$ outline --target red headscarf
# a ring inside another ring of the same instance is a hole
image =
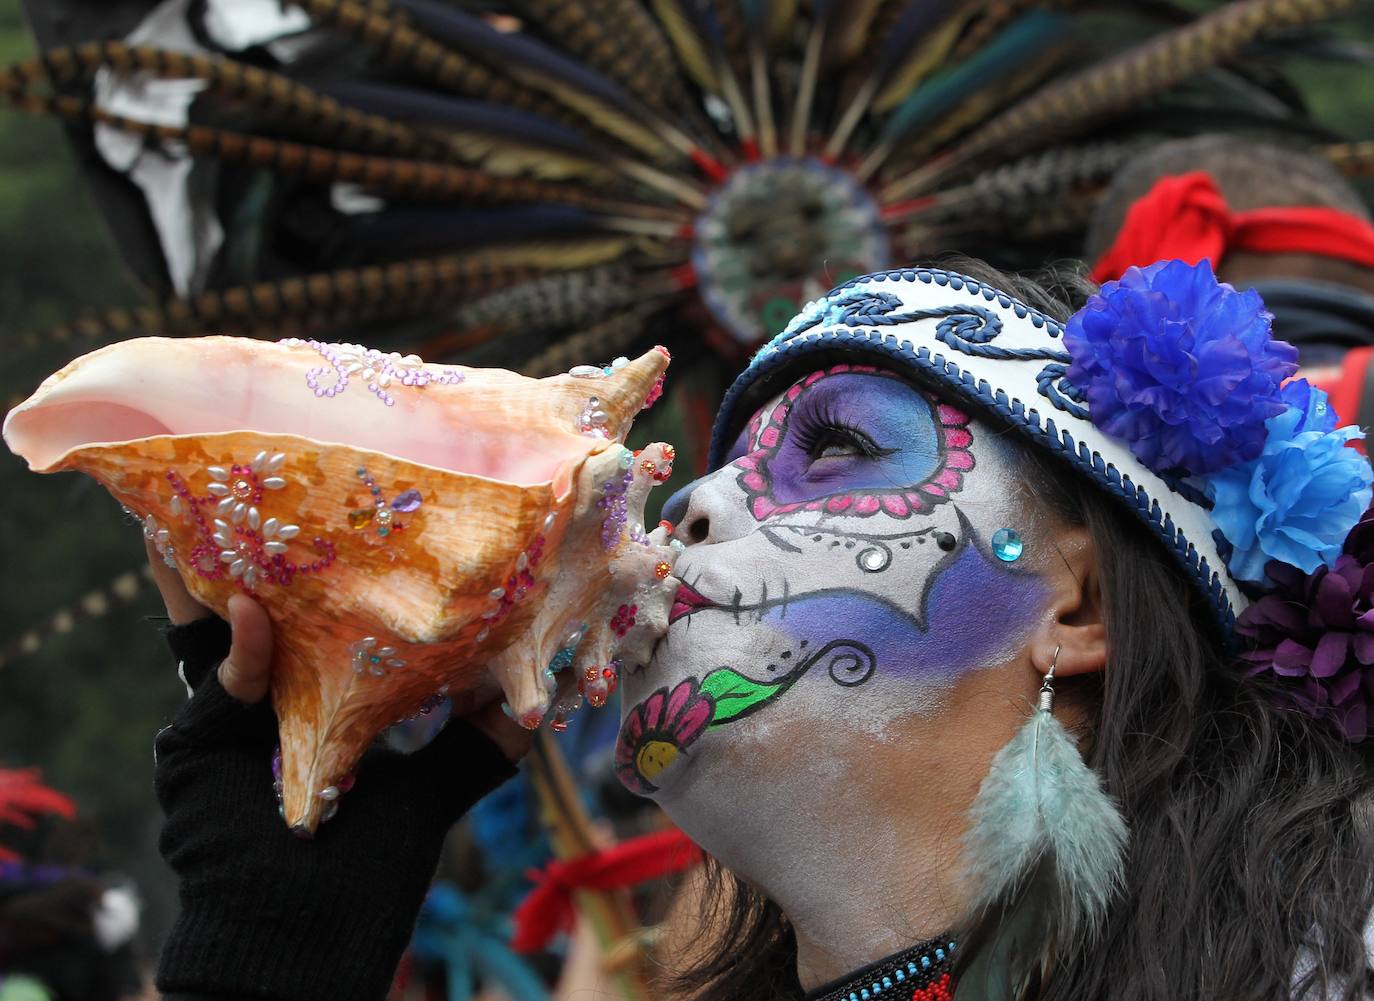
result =
[[[1181,259],[1192,265],[1207,257],[1217,265],[1229,251],[1238,250],[1265,254],[1300,253],[1339,259],[1374,268],[1374,225],[1356,216],[1328,207],[1278,207],[1232,212],[1209,174],[1199,171],[1159,179],[1147,194],[1133,204],[1113,245],[1096,262],[1090,275],[1097,283],[1120,277],[1130,266],[1145,266],[1163,259]]]

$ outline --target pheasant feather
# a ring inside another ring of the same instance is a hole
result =
[[[523,6],[531,19],[547,37],[557,40],[566,53],[584,61],[588,67],[603,74],[652,107],[663,107],[665,85],[672,77],[660,71],[643,57],[654,55],[650,50],[633,51],[627,41],[628,23],[616,33],[603,27],[602,12],[594,12],[580,0],[523,0]]]
[[[1084,762],[1073,740],[1050,712],[1037,710],[995,757],[970,810],[971,826],[965,838],[966,872],[973,886],[975,909],[982,911],[1010,898],[1042,860],[1053,867],[1058,904],[1056,917],[1061,941],[1092,930],[1100,921],[1121,880],[1127,832],[1123,818],[1103,789],[1099,777]]]
[[[910,37],[909,44],[899,49],[886,44],[880,55],[878,77],[886,81],[873,103],[874,110],[880,112],[888,111],[908,96],[912,90],[944,62],[976,8],[958,8],[942,17],[906,15],[899,21],[897,27],[902,34]],[[925,13],[929,8],[919,7],[915,14]]]
[[[1355,0],[1239,0],[1174,30],[1152,38],[1118,56],[1109,58],[1042,88],[996,116],[965,141],[953,147],[938,160],[889,183],[881,195],[884,202],[898,201],[926,191],[954,168],[1017,145],[1041,145],[1083,129],[1151,97],[1234,56],[1257,37],[1339,14],[1350,7]]]
[[[1374,141],[1354,142],[1333,144],[1325,147],[1324,153],[1338,169],[1348,176],[1355,177],[1363,177],[1374,176]]]
[[[420,28],[446,48],[489,63],[516,82],[542,92],[583,117],[593,126],[656,159],[668,152],[660,138],[639,122],[642,116],[629,96],[607,78],[532,37],[497,31],[480,18],[452,8],[421,0],[405,0],[404,8]]]
[[[714,66],[693,19],[678,0],[651,0],[651,4],[672,43],[682,67],[696,84],[708,92],[715,93],[718,89]]]

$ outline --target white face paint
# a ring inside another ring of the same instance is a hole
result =
[[[1045,591],[1031,567],[1039,533],[1016,477],[1010,449],[993,430],[891,373],[867,366],[837,366],[799,380],[758,412],[724,467],[687,488],[664,511],[687,546],[674,571],[683,581],[668,632],[647,667],[624,676],[622,723],[616,758],[617,774],[629,789],[654,798],[686,832],[733,869],[762,886],[793,916],[816,894],[833,896],[834,886],[805,867],[806,856],[847,857],[859,866],[895,855],[876,825],[857,835],[854,820],[876,815],[875,791],[861,778],[870,756],[892,753],[891,741],[913,717],[938,718],[961,677],[1013,658],[1045,611]]]
[[[942,694],[967,671],[1003,662],[1039,615],[1036,580],[1010,532],[1026,547],[1033,532],[1006,450],[991,429],[888,372],[860,366],[839,366],[801,379],[759,411],[724,468],[692,485],[670,503],[665,515],[678,515],[677,536],[690,544],[675,569],[683,583],[668,631],[649,666],[624,678],[624,714],[616,768],[626,787],[647,795],[684,794],[718,742],[765,734],[771,722],[798,716],[880,736],[893,717],[939,709]]]

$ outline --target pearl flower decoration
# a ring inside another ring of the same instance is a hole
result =
[[[300,526],[293,524],[281,524],[276,517],[271,517],[262,523],[260,533],[264,541],[263,546],[265,552],[271,555],[284,554],[287,550],[286,541],[294,538],[300,533]]]
[[[368,636],[351,645],[352,664],[355,674],[368,673],[377,677],[384,676],[388,671],[405,667],[406,661],[395,656],[397,650],[391,646],[378,646],[377,637]]]
[[[245,587],[252,588],[257,584],[257,568],[251,544],[247,539],[236,539],[232,526],[222,519],[217,518],[214,522],[215,528],[213,535],[215,542],[222,547],[219,555],[221,562],[228,565],[231,576],[241,580]]]
[[[166,566],[172,569],[177,569],[175,554],[171,543],[169,530],[159,525],[154,516],[150,514],[143,520],[143,532],[144,538],[152,542]]]
[[[275,474],[284,464],[286,457],[284,453],[270,454],[266,451],[260,451],[248,466],[236,464],[227,469],[222,466],[206,467],[212,481],[207,487],[209,492],[219,498],[216,513],[236,524],[246,522],[255,531],[260,527],[261,517],[257,507],[262,501],[264,490],[279,490],[285,487],[287,481]]]

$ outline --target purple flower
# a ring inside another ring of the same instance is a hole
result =
[[[1072,359],[1066,378],[1085,393],[1093,423],[1103,432],[1128,444],[1135,456],[1154,472],[1211,473],[1257,457],[1266,441],[1265,421],[1284,411],[1279,385],[1296,370],[1296,349],[1270,336],[1271,316],[1254,290],[1239,291],[1217,280],[1207,259],[1194,266],[1175,260],[1127,270],[1120,280],[1107,282],[1066,324],[1064,343]]]
[[[1283,683],[1285,703],[1320,718],[1330,719],[1351,741],[1365,740],[1374,721],[1374,511],[1367,511],[1354,527],[1333,567],[1320,566],[1312,575],[1280,563],[1270,563],[1267,574],[1278,587],[1257,601],[1238,617],[1236,632],[1247,639],[1249,648],[1241,657],[1251,665],[1249,675],[1269,674]]]
[[[1334,564],[1350,531],[1370,504],[1373,473],[1367,460],[1345,443],[1364,436],[1356,427],[1332,429],[1335,419],[1323,392],[1302,381],[1284,389],[1284,398],[1294,404],[1266,422],[1267,438],[1257,459],[1202,478],[1203,488],[1214,503],[1212,515],[1223,536],[1235,548],[1227,565],[1238,580],[1264,582],[1267,563],[1273,559],[1307,573]]]

